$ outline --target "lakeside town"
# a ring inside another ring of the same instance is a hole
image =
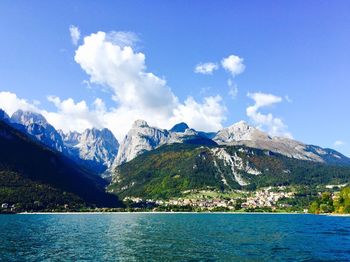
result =
[[[328,185],[317,190],[317,191],[309,189],[303,193],[301,188],[288,187],[284,186],[262,188],[256,191],[233,190],[229,192],[221,192],[213,190],[189,190],[182,192],[182,197],[167,199],[147,199],[139,197],[126,197],[123,199],[124,207],[114,208],[84,207],[86,206],[71,206],[67,204],[44,210],[40,209],[41,203],[37,200],[32,205],[39,207],[27,210],[18,205],[11,203],[0,203],[0,213],[7,214],[45,212],[63,213],[72,212],[177,212],[260,212],[281,212],[304,213],[335,213],[346,213],[346,208],[336,208],[344,197],[344,192],[348,192],[350,188],[345,185]],[[338,191],[340,187],[342,190]]]
[[[186,207],[201,211],[224,210],[230,211],[263,208],[271,209],[272,211],[283,208],[290,207],[288,204],[278,204],[279,200],[284,199],[293,198],[295,193],[294,192],[284,191],[287,187],[279,187],[275,188],[271,187],[266,188],[253,192],[238,190],[234,191],[231,195],[227,195],[213,194],[213,191],[202,190],[202,191],[183,192],[188,194],[188,196],[164,200],[145,199],[138,197],[127,197],[123,199],[126,202],[132,203],[136,206],[145,207],[154,207],[154,210],[170,207]]]

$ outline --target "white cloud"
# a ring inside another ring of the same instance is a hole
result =
[[[195,73],[206,74],[211,74],[216,70],[219,68],[217,64],[210,62],[206,63],[201,63],[197,65],[196,66],[194,70]]]
[[[18,98],[16,94],[9,92],[5,91],[1,91],[3,92],[0,92],[0,108],[4,110],[8,114],[11,116],[13,113],[19,109],[32,111],[34,112],[38,112],[40,111],[37,106],[38,105],[38,101],[36,101],[30,102],[25,99]]]
[[[222,59],[221,64],[223,68],[231,73],[232,77],[234,77],[239,74],[243,73],[245,69],[245,65],[243,63],[244,59],[239,57],[240,56],[233,55],[231,55],[227,57]]]
[[[282,101],[282,98],[271,94],[261,93],[262,92],[259,92],[255,93],[248,93],[248,95],[246,95],[255,101],[255,103],[254,108],[255,106],[258,110],[260,107],[264,107],[269,106],[274,104],[279,103]]]
[[[140,118],[149,122],[150,124],[166,128],[170,127],[176,121],[186,121],[194,128],[203,128],[208,131],[217,127],[221,127],[224,120],[224,116],[217,116],[218,112],[223,113],[225,111],[220,99],[211,97],[205,98],[203,103],[197,103],[193,98],[189,98],[182,104],[169,87],[164,79],[160,78],[147,70],[144,53],[135,52],[130,45],[136,40],[132,37],[129,43],[125,40],[125,35],[117,32],[108,33],[102,32],[97,32],[84,38],[84,42],[76,51],[75,60],[90,77],[90,82],[108,88],[117,104],[113,109],[104,113],[104,121],[108,126],[111,121],[115,127],[109,127],[117,133],[119,138],[126,133],[131,126],[133,121]],[[184,111],[191,115],[185,117]],[[194,107],[197,111],[193,112]],[[214,110],[206,110],[209,108]],[[193,119],[189,116],[193,115]]]
[[[236,84],[230,79],[228,79],[227,84],[229,88],[229,92],[227,93],[232,97],[230,98],[235,99],[237,96],[238,92],[238,88]]]
[[[196,102],[192,97],[188,97],[184,103],[179,105],[174,111],[174,116],[170,120],[171,123],[174,124],[182,121],[187,123],[190,127],[194,127],[199,130],[210,131],[216,131],[223,127],[222,126],[221,123],[226,120],[225,116],[226,108],[221,105],[222,98],[218,95],[204,98],[204,102],[200,103]]]
[[[166,81],[146,71],[145,56],[143,53],[135,53],[130,46],[126,46],[122,47],[108,40],[108,34],[101,32],[84,37],[84,44],[80,46],[76,51],[75,60],[90,77],[90,82],[108,87],[113,94],[114,99],[122,106],[137,108],[148,111],[148,113],[155,113],[161,111],[166,115],[170,117],[173,107],[177,104],[177,99],[166,84]]]
[[[215,131],[221,128],[225,117],[226,109],[223,104],[220,96],[213,96],[205,97],[202,102],[197,102],[190,96],[182,103],[169,87],[165,80],[147,71],[144,54],[140,52],[135,52],[130,45],[136,40],[132,38],[129,42],[124,39],[129,36],[114,32],[110,34],[99,32],[84,38],[84,42],[76,49],[75,60],[89,76],[89,83],[95,84],[104,91],[108,91],[115,103],[112,107],[107,108],[101,99],[97,99],[90,105],[85,101],[76,102],[71,98],[63,100],[54,96],[49,96],[48,100],[55,105],[55,110],[49,111],[40,109],[23,99],[19,99],[15,94],[7,92],[0,96],[0,104],[5,106],[4,110],[11,113],[20,108],[27,110],[33,110],[42,113],[55,128],[70,131],[74,130],[81,131],[87,128],[96,127],[107,127],[115,134],[118,140],[122,140],[136,119],[144,119],[152,125],[164,128],[169,128],[178,122],[186,121],[191,127],[205,131]],[[8,96],[12,97],[15,102],[11,101]]]
[[[101,99],[96,99],[93,104],[93,109],[90,109],[84,100],[76,103],[71,98],[61,101],[59,97],[49,96],[48,100],[54,104],[57,110],[53,111],[49,111],[39,108],[41,103],[36,100],[30,102],[24,99],[20,98],[15,94],[10,92],[0,92],[0,107],[4,110],[11,116],[16,111],[20,109],[23,110],[30,111],[42,114],[47,120],[50,123],[58,129],[61,129],[65,131],[76,130],[81,132],[88,128],[95,127],[100,128],[104,126],[103,117],[101,120],[101,113],[104,114],[105,110],[104,104]]]
[[[333,145],[336,147],[340,147],[346,144],[345,143],[345,142],[340,140],[336,140],[338,141],[335,141]]]
[[[272,136],[282,136],[292,138],[292,134],[287,131],[287,127],[282,120],[282,119],[275,117],[270,113],[264,114],[259,111],[261,108],[270,106],[274,104],[282,102],[282,98],[271,94],[267,94],[259,92],[255,93],[248,93],[248,97],[249,97],[255,101],[254,105],[247,107],[246,112],[247,115],[260,129],[265,130]]]
[[[100,115],[105,113],[105,107],[103,102],[101,99],[97,99],[94,101],[92,109],[90,109],[85,101],[76,102],[71,98],[64,100],[54,96],[49,96],[48,100],[54,104],[56,108],[56,111],[50,112],[43,110],[41,112],[49,122],[58,129],[61,129],[65,131],[75,130],[80,132],[92,127],[100,128],[104,127],[104,122]]]
[[[77,45],[80,38],[80,31],[78,27],[73,25],[70,25],[69,29],[72,42],[75,45]]]

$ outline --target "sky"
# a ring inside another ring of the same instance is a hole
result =
[[[151,125],[166,128],[183,121],[198,130],[215,131],[242,120],[267,132],[273,136],[285,136],[310,144],[333,148],[350,157],[350,71],[350,1],[143,1],[0,1],[0,106],[10,115],[18,109],[32,110],[43,114],[52,125],[65,131],[108,127],[121,141],[136,119],[144,119]]]

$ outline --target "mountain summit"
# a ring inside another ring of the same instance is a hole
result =
[[[226,144],[237,141],[254,140],[267,140],[271,139],[267,134],[249,125],[244,121],[240,121],[232,125],[231,126],[220,130],[213,139],[215,141],[219,144]]]
[[[66,134],[60,130],[58,131],[51,125],[47,121],[41,114],[29,111],[18,110],[12,115],[10,120],[12,125],[18,129],[25,132],[50,148],[62,153],[76,162],[87,167],[98,174],[102,173],[111,166],[118,152],[119,144],[117,140],[114,136],[111,131],[105,128],[101,130],[94,128],[85,130],[82,134],[75,131],[70,132]]]
[[[113,166],[114,167],[120,165],[133,159],[144,152],[153,150],[165,144],[182,143],[202,145],[210,145],[217,144],[205,136],[206,133],[200,133],[193,129],[189,128],[187,124],[183,122],[175,125],[174,127],[169,130],[149,126],[145,120],[136,120],[131,129],[125,137],[120,146],[118,154]]]
[[[312,145],[307,145],[295,140],[283,137],[271,137],[266,133],[258,129],[248,125],[245,121],[240,121],[227,128],[220,130],[213,139],[216,142],[221,145],[243,145],[248,147],[266,150],[284,155],[291,158],[320,162],[335,163],[347,162],[350,160],[338,152]]]
[[[189,129],[189,127],[186,123],[182,122],[180,123],[179,123],[173,126],[169,131],[172,132],[180,132],[182,133],[186,131],[186,129]]]
[[[271,137],[266,133],[250,125],[244,121],[238,122],[226,128],[219,130],[216,134],[200,132],[190,128],[186,123],[179,123],[169,130],[149,126],[146,121],[137,119],[121,144],[117,157],[113,165],[114,167],[131,160],[144,152],[153,150],[165,144],[184,143],[211,146],[219,145],[224,146],[229,146],[242,145],[247,147],[265,150],[281,154],[288,157],[303,160],[336,164],[343,163],[348,163],[349,159],[338,152],[312,145],[308,145],[292,139],[281,137]]]
[[[29,111],[18,110],[12,115],[10,120],[13,123],[22,125],[28,134],[34,137],[42,143],[51,148],[63,153],[68,154],[67,149],[64,144],[61,136],[52,125],[49,124],[45,118],[45,117],[40,114]]]
[[[119,144],[117,140],[109,129],[105,128],[101,129],[91,128],[93,129],[87,129],[81,134],[77,132],[70,132],[67,134],[61,133],[64,138],[64,142],[69,149],[71,154],[77,158],[84,160],[83,164],[87,165],[91,168],[99,173],[103,172],[111,166],[118,152]]]
[[[113,166],[117,166],[134,158],[143,152],[152,150],[162,144],[165,144],[169,137],[169,131],[165,130],[154,127],[150,127],[146,121],[142,120],[136,120],[122,142],[120,146],[119,151],[117,157]]]

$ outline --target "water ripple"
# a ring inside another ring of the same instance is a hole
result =
[[[236,214],[232,215],[222,214],[133,214],[112,214],[32,215],[14,215],[0,216],[0,261],[350,261],[350,218],[344,218],[307,215],[284,215]]]

